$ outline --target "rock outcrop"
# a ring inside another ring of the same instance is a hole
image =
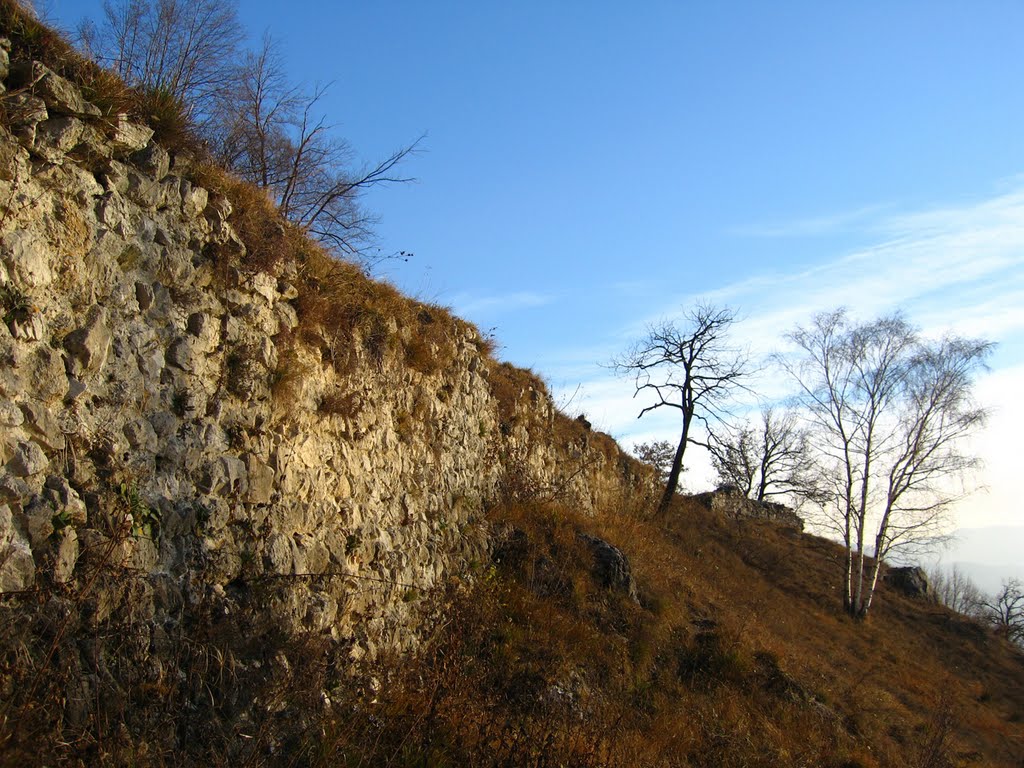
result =
[[[7,66],[9,44],[0,41],[6,120],[0,135],[0,592],[54,594],[48,608],[65,618],[67,637],[82,623],[125,634],[121,648],[137,647],[138,674],[161,680],[170,663],[161,649],[199,642],[188,633],[228,617],[255,616],[284,636],[313,636],[330,643],[333,669],[409,651],[453,584],[472,579],[489,557],[489,530],[481,512],[498,496],[558,497],[585,510],[646,488],[650,475],[606,437],[557,413],[543,385],[533,375],[493,362],[478,331],[437,308],[415,303],[306,244],[282,251],[297,236],[279,222],[263,242],[244,232],[254,193],[185,151],[169,151],[153,140],[153,130],[120,114],[104,115],[75,84],[36,61]],[[85,674],[70,697],[89,702],[91,684]],[[94,647],[98,659],[64,659],[67,668],[108,663]],[[238,657],[233,675],[254,663]]]
[[[713,511],[738,519],[766,519],[787,527],[793,528],[803,532],[804,522],[793,509],[783,504],[772,502],[762,502],[748,498],[739,488],[727,486],[713,491],[695,495],[694,499]]]

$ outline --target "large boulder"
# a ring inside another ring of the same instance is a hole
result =
[[[639,602],[635,583],[628,558],[621,550],[604,540],[590,534],[580,533],[579,537],[591,550],[594,560],[593,572],[595,577],[604,587],[624,593],[635,602]]]
[[[920,567],[914,566],[892,567],[887,569],[883,578],[886,584],[910,597],[923,598],[930,596],[931,590],[926,574]]]

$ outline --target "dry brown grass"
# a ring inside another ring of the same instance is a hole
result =
[[[473,592],[458,601],[448,623],[423,656],[373,709],[374,725],[351,720],[334,724],[321,765],[345,755],[350,764],[433,765],[779,766],[915,766],[1018,766],[1022,754],[1020,704],[1024,699],[1024,660],[1009,645],[943,609],[882,590],[876,615],[867,623],[852,622],[840,611],[837,568],[842,553],[834,544],[755,521],[740,525],[681,499],[668,525],[621,514],[583,518],[555,504],[511,503],[492,509],[492,521],[510,532]],[[575,535],[582,529],[596,533],[628,552],[640,585],[641,606],[601,588],[590,573],[589,554]]]

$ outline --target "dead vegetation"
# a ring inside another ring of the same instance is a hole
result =
[[[833,561],[843,556],[837,545],[759,522],[740,525],[682,501],[667,527],[631,514],[582,518],[555,504],[520,501],[493,509],[493,520],[508,531],[484,577],[456,606],[423,655],[355,717],[332,722],[317,764],[611,766],[1018,766],[1024,732],[1019,707],[1024,688],[1024,660],[1010,645],[940,607],[887,593],[871,623],[859,624],[840,614],[841,588]],[[599,586],[577,532],[594,531],[629,553],[640,584],[640,606]]]

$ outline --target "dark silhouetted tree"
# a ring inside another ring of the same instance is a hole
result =
[[[668,408],[678,411],[682,419],[682,428],[657,512],[660,516],[666,512],[675,494],[686,448],[692,442],[698,442],[694,429],[696,421],[707,428],[709,422],[718,420],[726,403],[747,375],[747,356],[729,344],[728,335],[736,318],[731,310],[701,304],[684,315],[682,325],[668,319],[649,326],[646,335],[630,347],[625,354],[612,361],[617,371],[632,378],[635,386],[634,396],[650,396],[655,401],[641,410],[639,417],[658,408]]]
[[[783,496],[798,501],[802,499],[821,500],[820,474],[814,462],[807,428],[802,424],[795,413],[764,407],[757,422],[737,427],[728,425],[714,431],[707,444],[720,485],[731,485],[737,487],[747,496],[758,501],[768,501]]]

